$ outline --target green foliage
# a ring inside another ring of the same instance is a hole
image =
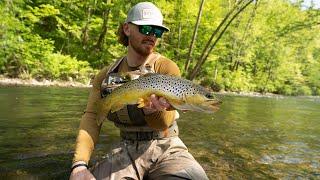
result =
[[[54,53],[47,56],[47,58],[42,65],[43,65],[43,68],[38,70],[40,71],[35,74],[36,76],[37,74],[39,78],[54,79],[70,80],[70,79],[79,81],[83,82],[87,82],[89,79],[90,75],[92,75],[94,71],[90,67],[88,62],[84,61],[79,61],[75,58],[58,53]]]
[[[47,5],[41,5],[40,8],[35,8],[25,14],[25,16],[21,16],[25,21],[23,22],[17,18],[5,8],[1,8],[1,14],[5,17],[0,20],[1,27],[5,27],[0,30],[1,37],[0,46],[2,47],[0,50],[0,72],[10,77],[32,78],[45,79],[60,79],[67,80],[71,78],[83,82],[87,80],[92,72],[88,62],[80,61],[67,55],[63,55],[59,53],[54,53],[54,41],[42,38],[38,33],[31,33],[33,29],[29,27],[34,23],[38,23],[42,17],[45,17],[57,14],[59,11],[54,9],[53,6]],[[32,9],[29,6],[28,9]]]
[[[22,0],[12,1],[5,0],[0,2],[0,64],[0,73],[12,77],[24,77],[54,79],[70,79],[82,81],[89,78],[90,74],[94,71],[108,65],[125,54],[126,49],[117,42],[117,31],[119,24],[124,22],[126,14],[131,6],[144,0],[127,1],[98,1],[94,0],[84,1],[54,0],[20,1]],[[300,2],[269,0],[271,1],[261,0],[250,4],[230,25],[201,68],[196,80],[202,84],[216,90],[269,92],[290,95],[320,95],[320,30],[319,26],[320,16],[319,9],[302,9]],[[157,51],[174,60],[180,68],[184,76],[188,75],[184,68],[201,0],[152,0],[162,10],[165,23],[170,29],[159,42]],[[205,2],[191,59],[190,68],[194,67],[210,37],[223,19],[237,1],[230,1],[218,0]]]

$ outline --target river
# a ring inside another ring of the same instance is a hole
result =
[[[180,113],[181,117],[178,121],[180,129],[180,136],[194,156],[206,171],[210,179],[220,178],[247,179],[320,179],[320,99],[307,97],[254,97],[224,96],[220,111],[212,115],[192,112]],[[80,118],[86,105],[88,89],[84,88],[26,87],[0,87],[0,179],[68,179],[75,140]],[[103,127],[98,144],[92,158],[92,162],[99,160],[116,143],[119,136],[118,131],[112,123],[106,122]]]

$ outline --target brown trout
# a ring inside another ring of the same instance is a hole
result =
[[[177,110],[187,110],[210,113],[216,112],[219,109],[218,105],[222,102],[215,97],[212,93],[203,87],[199,85],[195,84],[191,81],[178,77],[160,74],[148,74],[139,78],[128,82],[114,89],[112,93],[98,102],[98,107],[97,122],[99,125],[105,120],[106,116],[109,111],[113,112],[117,111],[121,109],[126,105],[133,104],[138,104],[138,107],[141,108],[145,106],[148,102],[149,97],[153,94],[163,97]]]

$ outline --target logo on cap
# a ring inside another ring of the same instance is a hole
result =
[[[153,18],[153,16],[152,9],[143,9],[142,12],[142,18],[145,19],[149,19]]]

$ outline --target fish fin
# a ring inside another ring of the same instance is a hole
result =
[[[145,104],[144,99],[142,98],[138,98],[138,103],[137,101],[138,106],[136,107],[141,108],[145,106]]]
[[[185,104],[187,100],[187,98],[186,93],[183,93],[182,96],[182,100]]]
[[[136,107],[141,108],[142,108],[146,106],[148,102],[144,99],[142,98],[138,98],[138,103],[137,101],[138,106]]]
[[[106,118],[106,111],[103,110],[103,100],[99,100],[96,104],[97,113],[96,120],[98,125],[100,126]],[[107,110],[108,113],[109,110]],[[110,108],[106,108],[108,109]]]

